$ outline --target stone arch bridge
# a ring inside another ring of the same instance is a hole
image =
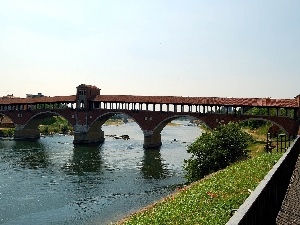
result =
[[[288,135],[295,136],[299,133],[300,97],[299,95],[293,99],[249,98],[233,98],[199,97],[159,96],[108,95],[100,95],[100,89],[94,86],[82,84],[77,87],[77,95],[49,97],[23,98],[0,98],[0,115],[9,117],[13,122],[16,128],[14,138],[19,139],[36,139],[40,137],[38,127],[45,118],[54,115],[60,115],[67,119],[74,128],[74,144],[88,144],[102,142],[104,141],[104,133],[101,129],[102,125],[113,115],[121,113],[130,116],[139,126],[143,132],[144,136],[144,148],[155,148],[161,146],[161,132],[166,125],[171,121],[177,118],[184,117],[191,117],[199,120],[205,125],[210,128],[214,128],[221,124],[226,124],[231,121],[256,120],[266,120],[276,125]],[[260,110],[265,112],[260,115],[256,112]]]

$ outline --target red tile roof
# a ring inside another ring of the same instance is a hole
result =
[[[146,96],[124,95],[98,95],[91,101],[102,102],[110,102],[133,103],[152,103],[161,104],[202,105],[209,105],[232,106],[238,106],[267,107],[283,107],[298,108],[299,106],[296,99],[281,99],[259,98],[233,98],[211,97],[192,97],[170,96]],[[27,104],[50,103],[76,103],[76,98],[75,94],[70,96],[41,97],[35,98],[27,98],[5,99],[0,99],[0,105],[15,104]]]
[[[204,105],[237,106],[250,106],[257,107],[255,106],[284,107],[291,107],[295,108],[299,107],[296,99],[281,99],[259,98],[233,98],[211,97],[192,97],[170,96],[145,96],[123,95],[99,95],[94,98],[93,102],[94,101],[101,102],[118,102],[131,103],[129,102],[138,103],[145,103],[168,104],[177,104]]]
[[[71,102],[76,102],[76,96],[74,95],[70,95],[72,96],[59,96],[49,97],[43,96],[45,97],[27,98],[21,98],[5,99],[1,99],[0,97],[0,105],[17,104],[29,104],[48,103],[61,103],[68,102],[73,103]]]

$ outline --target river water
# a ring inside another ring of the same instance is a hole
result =
[[[173,192],[177,187],[185,182],[184,171],[182,167],[184,159],[190,158],[185,147],[197,138],[201,132],[199,127],[187,126],[188,121],[173,121],[180,126],[166,126],[162,132],[162,138],[163,144],[160,150],[143,150],[143,133],[135,122],[120,125],[103,126],[102,130],[108,135],[120,135],[125,134],[129,135],[130,140],[115,139],[107,135],[105,141],[102,145],[93,147],[73,146],[73,136],[55,135],[51,137],[43,137],[36,141],[18,141],[0,140],[0,224],[13,225],[29,224],[33,225],[52,224],[76,225],[109,224],[116,221],[133,212]]]

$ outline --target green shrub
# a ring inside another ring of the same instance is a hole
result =
[[[231,122],[226,125],[221,125],[209,133],[204,133],[193,143],[189,146],[187,151],[192,154],[191,158],[185,161],[184,167],[186,171],[186,177],[189,183],[198,180],[211,173],[217,171],[226,167],[232,163],[235,162],[242,157],[248,157],[248,152],[246,149],[253,140],[252,136],[245,132],[241,129],[239,124]]]
[[[13,137],[15,130],[15,128],[2,128],[4,129],[0,129],[0,137]]]
[[[47,135],[53,133],[67,133],[73,129],[72,127],[66,119],[60,116],[54,116],[52,117],[46,118],[39,127],[40,133]]]

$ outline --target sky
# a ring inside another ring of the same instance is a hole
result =
[[[216,97],[256,97],[293,98],[300,93],[300,0],[253,0],[249,1],[231,0],[73,0],[0,0],[0,96],[11,94],[20,97],[40,92],[48,96],[75,95],[77,85],[84,84],[94,85],[101,89],[101,94],[110,95],[150,95]]]

